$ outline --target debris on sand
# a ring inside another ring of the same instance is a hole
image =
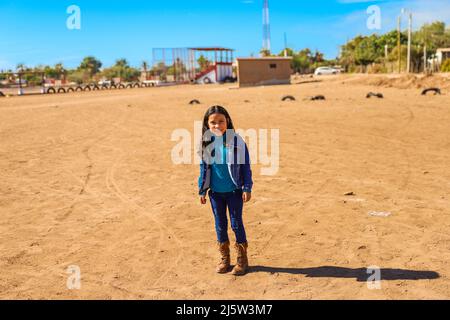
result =
[[[326,96],[321,95],[317,95],[310,98],[311,101],[320,100],[326,100],[325,97]]]
[[[369,214],[370,216],[383,217],[387,217],[391,215],[391,212],[382,212],[370,211]]]
[[[377,93],[369,92],[366,97],[367,98],[376,97],[381,99],[384,98],[383,94],[379,93]]]

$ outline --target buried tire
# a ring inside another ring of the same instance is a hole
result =
[[[366,96],[366,98],[376,97],[381,99],[384,98],[383,94],[379,93],[377,93],[369,92]]]
[[[231,77],[232,76],[228,76],[224,78],[223,82],[226,83],[231,83],[236,82],[235,78]]]
[[[5,94],[4,96],[3,92],[0,91],[0,97],[5,97]]]
[[[286,95],[288,96],[283,96],[282,99],[282,101],[288,101],[286,100],[292,101],[296,101],[295,97],[294,97],[290,95]]]
[[[74,88],[69,88],[68,87],[67,92],[74,92],[75,91]]]
[[[205,77],[203,80],[203,84],[211,84],[212,82],[210,78],[209,77]]]
[[[198,104],[200,104],[200,101],[196,99],[192,100],[188,103],[191,105]]]
[[[56,90],[55,89],[51,87],[51,89],[50,87],[47,91],[47,94],[55,94],[56,92]]]
[[[325,96],[321,95],[317,95],[310,98],[311,101],[322,100],[326,100]]]
[[[422,91],[422,95],[427,95],[428,92],[434,92],[434,95],[441,95],[441,91],[440,88],[427,88]]]

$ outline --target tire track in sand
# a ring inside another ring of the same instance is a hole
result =
[[[112,165],[108,169],[106,177],[106,183],[109,190],[119,199],[130,207],[135,209],[151,219],[159,228],[160,232],[160,237],[153,259],[155,260],[156,256],[162,247],[165,240],[164,231],[168,237],[168,238],[173,239],[178,247],[177,253],[177,257],[173,263],[154,281],[150,289],[154,290],[161,289],[156,287],[167,275],[170,272],[178,265],[183,256],[182,251],[183,247],[182,243],[173,231],[158,218],[149,213],[147,209],[138,204],[125,194],[119,186],[115,177],[116,168],[120,165],[121,161],[125,158],[126,154],[124,151],[118,148],[111,146],[111,148],[118,150],[121,154],[117,157]],[[155,203],[152,208],[159,207]]]
[[[90,157],[89,152],[95,147],[99,145],[101,141],[106,140],[111,134],[115,132],[115,128],[122,127],[126,122],[129,117],[129,113],[125,113],[118,121],[110,126],[110,130],[98,138],[94,139],[93,142],[83,149],[82,152],[85,157],[88,161],[87,171],[86,175],[82,181],[82,185],[80,190],[76,197],[72,202],[67,211],[63,214],[56,217],[57,221],[61,222],[68,218],[73,211],[78,200],[80,196],[84,194],[90,180],[94,163]],[[89,136],[93,134],[94,130],[99,129],[95,125],[90,131]],[[64,170],[69,174],[69,170]]]

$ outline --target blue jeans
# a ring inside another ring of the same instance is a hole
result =
[[[229,241],[228,234],[228,221],[226,212],[227,206],[230,215],[231,227],[235,234],[237,243],[241,244],[247,242],[242,216],[243,206],[243,201],[242,197],[243,191],[238,189],[234,191],[226,193],[219,193],[209,190],[209,196],[214,216],[216,233],[218,242],[222,243],[228,241]]]

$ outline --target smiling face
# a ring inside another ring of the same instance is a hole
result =
[[[208,122],[208,126],[211,131],[217,136],[221,136],[226,133],[227,127],[227,122],[226,117],[222,114],[216,113],[209,115]]]

